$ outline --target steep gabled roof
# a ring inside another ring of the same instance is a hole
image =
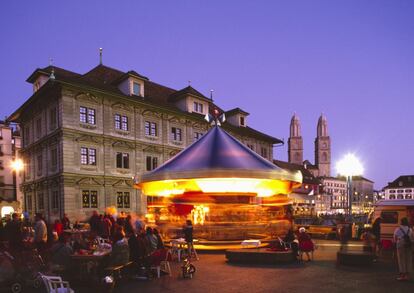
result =
[[[170,96],[170,101],[176,101],[183,98],[187,97],[188,95],[203,99],[204,100],[208,100],[206,101],[211,102],[211,100],[206,97],[198,91],[191,86],[188,86],[184,88],[178,91],[177,91]]]
[[[226,116],[229,117],[236,114],[240,113],[247,116],[248,114],[249,116],[249,113],[245,111],[240,108],[236,107],[237,108],[234,108],[230,110],[225,112]]]

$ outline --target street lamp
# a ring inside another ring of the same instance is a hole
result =
[[[18,200],[17,195],[18,184],[17,183],[17,177],[20,171],[22,171],[24,167],[24,164],[22,160],[17,158],[11,162],[11,168],[13,173],[13,177],[14,193],[15,200]]]
[[[361,163],[355,155],[351,154],[347,154],[337,163],[336,167],[339,174],[346,177],[346,181],[348,204],[348,212],[351,217],[352,215],[352,177],[355,176],[361,175],[363,172],[363,167]]]

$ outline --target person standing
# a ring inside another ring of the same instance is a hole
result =
[[[299,233],[298,237],[299,243],[299,249],[301,256],[301,261],[302,259],[302,254],[305,253],[307,257],[307,261],[311,261],[311,257],[310,254],[312,255],[312,259],[313,257],[314,245],[309,234],[307,232],[306,234],[306,229],[303,227],[299,229]]]
[[[12,220],[7,223],[5,229],[6,233],[6,237],[9,243],[10,248],[16,251],[17,251],[22,248],[23,244],[23,235],[22,224],[17,213],[13,213],[12,218]]]
[[[192,251],[196,251],[194,250],[193,241],[193,230],[192,221],[190,220],[186,220],[186,224],[183,229],[184,237],[187,244],[188,250],[188,255],[191,259]],[[198,258],[196,254],[197,260]]]
[[[374,222],[372,226],[372,232],[375,237],[375,241],[376,245],[374,251],[376,255],[380,255],[381,249],[381,225],[382,219],[383,218],[379,217]]]
[[[412,270],[412,254],[414,238],[413,232],[411,228],[409,227],[409,223],[407,218],[402,218],[400,223],[400,227],[396,228],[394,232],[394,237],[393,237],[395,245],[396,245],[399,270],[399,276],[396,280],[403,281],[409,280],[408,279],[409,274]]]
[[[34,236],[34,243],[37,249],[40,251],[44,250],[46,246],[47,240],[47,228],[46,224],[43,219],[41,214],[40,213],[36,213],[35,217]]]

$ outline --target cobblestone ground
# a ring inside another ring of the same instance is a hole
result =
[[[224,254],[200,254],[200,261],[194,261],[197,271],[193,279],[182,279],[180,275],[180,265],[172,262],[172,276],[163,276],[159,279],[149,281],[129,280],[119,284],[114,292],[238,292],[324,292],[377,292],[414,292],[414,277],[411,281],[403,283],[396,281],[397,268],[390,255],[386,255],[377,263],[370,267],[336,267],[336,253],[339,247],[335,241],[318,241],[319,247],[315,254],[315,259],[311,262],[275,266],[251,265],[236,265],[227,263]],[[77,292],[92,292],[86,289],[75,291]]]

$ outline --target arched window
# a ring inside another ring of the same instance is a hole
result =
[[[327,162],[328,161],[328,157],[326,152],[323,152],[322,155],[322,160],[323,162]]]

